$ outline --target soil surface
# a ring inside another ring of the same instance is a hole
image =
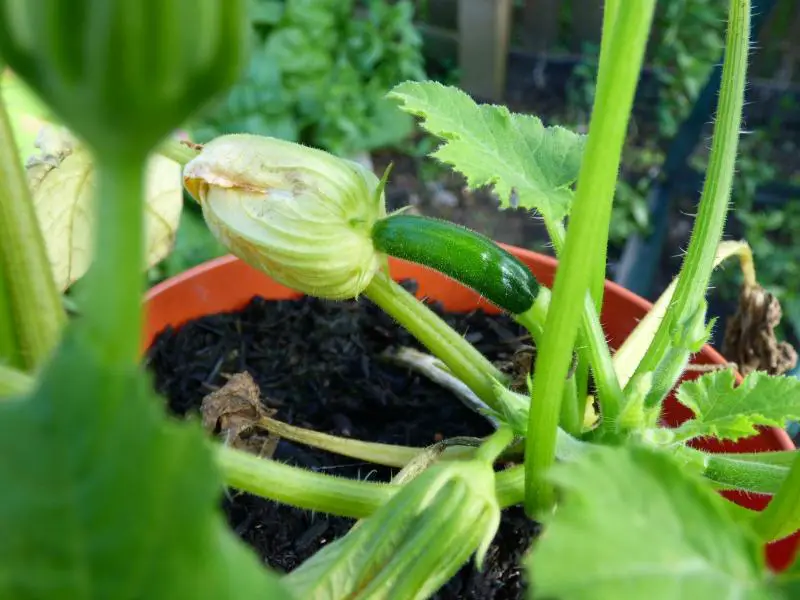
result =
[[[369,301],[333,302],[310,298],[294,301],[269,302],[257,297],[242,311],[208,316],[191,322],[178,330],[167,329],[155,341],[147,357],[148,367],[155,376],[157,388],[168,398],[170,410],[177,415],[199,414],[203,397],[224,385],[232,374],[248,372],[259,386],[264,407],[284,422],[354,439],[420,446],[458,435],[482,436],[492,432],[491,425],[463,405],[455,396],[420,376],[387,362],[380,354],[391,346],[419,347],[415,340]],[[231,528],[273,568],[286,573],[327,544],[345,534],[355,521],[302,510],[231,490],[222,503]],[[518,506],[504,511],[503,520],[481,573],[470,562],[433,598],[444,599],[517,600],[525,597],[521,559],[538,532],[538,525],[528,520]],[[489,358],[495,361],[510,361],[515,351],[529,342],[520,327],[505,316],[491,316],[479,311],[467,314],[446,314],[435,304],[433,308]],[[339,476],[384,481],[390,480],[396,470],[350,459],[281,439],[273,451],[276,460]]]

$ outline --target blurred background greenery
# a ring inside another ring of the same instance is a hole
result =
[[[386,193],[390,209],[411,204],[411,210],[461,222],[501,241],[551,253],[541,223],[521,211],[496,211],[497,200],[490,191],[468,192],[460,178],[425,157],[437,144],[415,128],[412,120],[385,99],[385,93],[400,80],[432,79],[461,86],[478,100],[504,104],[512,110],[536,114],[548,124],[558,123],[586,132],[594,90],[603,0],[248,0],[252,55],[240,81],[183,128],[192,140],[202,143],[220,134],[245,131],[297,141],[372,165],[380,175],[390,162],[394,170]],[[675,177],[666,167],[672,146],[681,140],[721,55],[728,0],[669,0],[659,2],[625,151],[612,221],[609,278],[616,278],[632,238],[646,239],[659,228],[665,232],[663,244],[646,258],[655,265],[652,280],[635,291],[654,299],[678,270],[702,184],[713,117],[701,114],[701,131],[687,142],[682,158],[689,165]],[[753,44],[745,122],[727,237],[747,239],[754,249],[760,282],[779,297],[785,314],[780,333],[797,345],[800,330],[800,246],[793,239],[800,226],[800,6],[796,0],[755,0],[765,20]],[[187,196],[173,253],[149,272],[153,284],[225,252],[207,231],[196,204]],[[735,306],[739,282],[738,268],[726,268],[715,276],[711,311],[724,316]],[[661,213],[653,209],[652,194],[669,179],[669,208]]]

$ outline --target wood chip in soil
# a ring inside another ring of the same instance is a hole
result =
[[[246,423],[261,411],[289,424],[361,440],[426,447],[445,437],[488,435],[492,427],[444,389],[381,358],[381,352],[392,346],[422,347],[403,329],[369,301],[333,302],[312,298],[272,302],[256,297],[241,311],[211,315],[190,322],[177,330],[167,329],[158,336],[147,354],[146,363],[174,415],[200,415],[203,398],[225,385],[234,374],[247,371],[260,388],[262,407],[253,406],[251,398],[226,398],[209,413],[216,422],[205,424],[218,433],[225,432],[240,446],[307,469],[350,478],[389,481],[398,470],[351,459],[281,439],[271,446],[268,439],[253,438]],[[232,490],[222,499],[224,512],[232,529],[275,570],[289,572],[322,547],[345,534],[355,521],[298,509]],[[501,526],[486,559],[483,572],[477,572],[471,561],[433,597],[440,600],[517,600],[525,597],[521,559],[540,529],[517,507],[505,510]],[[483,313],[449,314],[433,303],[431,307],[491,360],[513,365],[515,352],[530,343],[523,330],[508,317]]]

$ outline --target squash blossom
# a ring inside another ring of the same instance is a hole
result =
[[[248,134],[232,134],[214,138],[184,169],[184,185],[201,206],[204,217],[211,231],[232,253],[282,284],[302,293],[335,300],[356,298],[367,286],[384,261],[382,254],[375,250],[370,233],[375,222],[386,215],[381,181],[373,173],[357,163],[336,157],[326,152],[283,140]]]
[[[479,459],[435,464],[406,484],[380,509],[359,523],[345,536],[330,544],[285,577],[284,581],[297,598],[348,598],[354,600],[422,600],[430,597],[456,573],[474,553],[476,566],[481,570],[487,550],[499,527],[501,511],[495,495],[495,479],[492,465]]]

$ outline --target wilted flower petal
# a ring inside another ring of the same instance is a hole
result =
[[[55,126],[45,126],[36,141],[41,153],[29,159],[26,166],[28,181],[56,283],[62,292],[85,274],[89,267],[93,255],[94,233],[94,213],[92,209],[95,187],[94,167],[91,156],[66,129]],[[180,164],[158,155],[153,155],[148,165],[146,184],[146,267],[153,266],[163,259],[172,249],[182,210],[183,196]]]

